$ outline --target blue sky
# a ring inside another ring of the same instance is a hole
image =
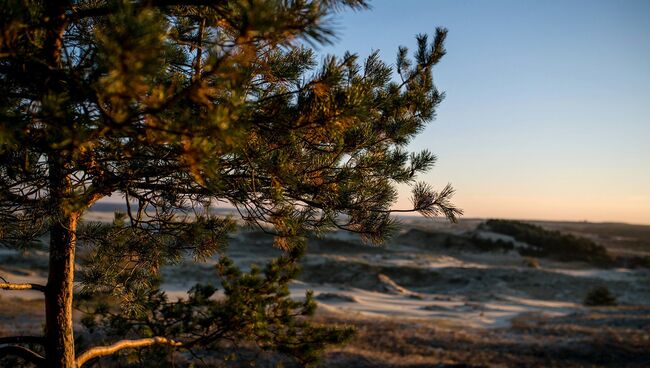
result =
[[[438,117],[409,147],[414,150],[428,148],[440,157],[437,166],[421,179],[440,187],[450,181],[457,190],[455,202],[465,210],[467,217],[494,217],[534,219],[612,221],[650,224],[650,1],[585,1],[581,0],[543,1],[384,0],[371,2],[372,9],[361,12],[345,12],[335,17],[339,39],[333,46],[319,48],[319,53],[342,55],[347,49],[363,56],[378,48],[384,60],[393,64],[399,44],[415,49],[414,34],[432,33],[436,26],[448,27],[447,54],[433,72],[437,87],[447,94],[438,111]],[[399,207],[408,206],[408,193],[403,189]]]

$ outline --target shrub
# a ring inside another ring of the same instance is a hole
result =
[[[599,286],[590,290],[587,294],[583,302],[584,305],[589,306],[613,306],[617,305],[617,301],[615,297],[606,286]]]
[[[475,235],[470,238],[470,241],[474,247],[482,251],[499,252],[507,252],[514,249],[514,246],[512,242],[506,241],[499,239],[494,240],[483,238]]]

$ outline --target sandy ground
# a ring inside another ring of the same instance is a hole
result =
[[[314,290],[320,309],[317,318],[323,321],[356,325],[360,333],[349,347],[330,350],[326,358],[327,366],[435,366],[439,364],[466,364],[474,366],[614,366],[617,358],[622,366],[650,366],[650,356],[639,352],[650,352],[650,269],[600,269],[586,264],[557,262],[541,259],[537,268],[532,268],[518,253],[480,252],[443,248],[435,234],[408,231],[425,227],[421,221],[406,219],[403,233],[381,248],[365,245],[355,236],[334,232],[319,239],[311,239],[301,275],[291,286],[292,296],[302,298],[307,290]],[[16,331],[23,334],[41,329],[40,294],[35,292],[3,291],[0,295],[0,336]],[[47,253],[37,251],[24,254],[0,248],[0,276],[11,282],[45,282]],[[195,283],[215,283],[214,260],[199,264],[189,261],[165,268],[163,286],[172,298],[182,298]],[[240,267],[249,268],[251,263],[261,264],[280,253],[271,247],[271,239],[259,232],[245,231],[234,237],[228,253]],[[617,298],[619,307],[596,309],[584,307],[582,302],[588,290],[601,285],[607,286]],[[478,222],[470,221],[454,227],[437,222],[425,228],[430,232],[459,234],[474,228]],[[597,351],[601,343],[615,351],[611,356],[589,358],[589,351]],[[480,352],[481,360],[463,353],[460,345]],[[93,220],[105,220],[109,217],[102,213],[93,215]],[[636,242],[635,253],[646,252]],[[383,340],[392,335],[394,346]],[[17,316],[23,305],[27,315]],[[381,341],[374,344],[373,337]]]

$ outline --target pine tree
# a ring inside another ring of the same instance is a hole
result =
[[[413,209],[427,216],[443,215],[453,220],[460,212],[449,201],[453,191],[449,186],[438,192],[414,179],[432,166],[436,158],[430,152],[408,153],[405,145],[432,119],[442,96],[433,84],[431,70],[444,54],[445,29],[437,29],[433,41],[419,34],[414,59],[409,58],[407,48],[399,48],[395,70],[380,60],[376,52],[361,62],[355,54],[326,58],[319,64],[311,45],[333,41],[329,19],[342,8],[366,9],[365,0],[226,1],[120,0],[2,0],[0,8],[0,200],[0,245],[25,250],[48,242],[49,272],[46,285],[12,283],[1,279],[0,289],[33,289],[44,293],[46,314],[44,337],[0,337],[0,354],[14,354],[39,365],[51,367],[77,367],[96,358],[129,349],[148,347],[190,351],[198,347],[209,349],[224,339],[253,341],[263,348],[279,351],[309,362],[324,345],[343,341],[350,331],[313,325],[301,316],[313,311],[313,301],[295,302],[288,297],[287,284],[295,274],[306,234],[339,229],[354,232],[371,241],[382,241],[394,229],[393,210],[398,182],[412,185]],[[223,252],[235,221],[212,215],[208,208],[218,202],[231,203],[247,222],[275,235],[274,244],[287,253],[264,269],[242,273],[224,258],[218,269],[226,299],[211,298],[215,288],[201,284],[189,292],[188,300],[169,302],[159,287],[159,268],[190,255],[199,261]],[[83,283],[78,299],[93,312],[83,322],[91,328],[106,327],[130,339],[75,352],[72,315],[75,280]],[[96,202],[111,195],[123,198],[129,209],[110,224],[82,222],[82,215]],[[84,254],[84,267],[75,274],[76,251]]]

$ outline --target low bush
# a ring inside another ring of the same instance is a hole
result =
[[[583,304],[587,306],[613,306],[617,305],[617,301],[615,297],[606,286],[599,286],[590,290],[585,297]]]

